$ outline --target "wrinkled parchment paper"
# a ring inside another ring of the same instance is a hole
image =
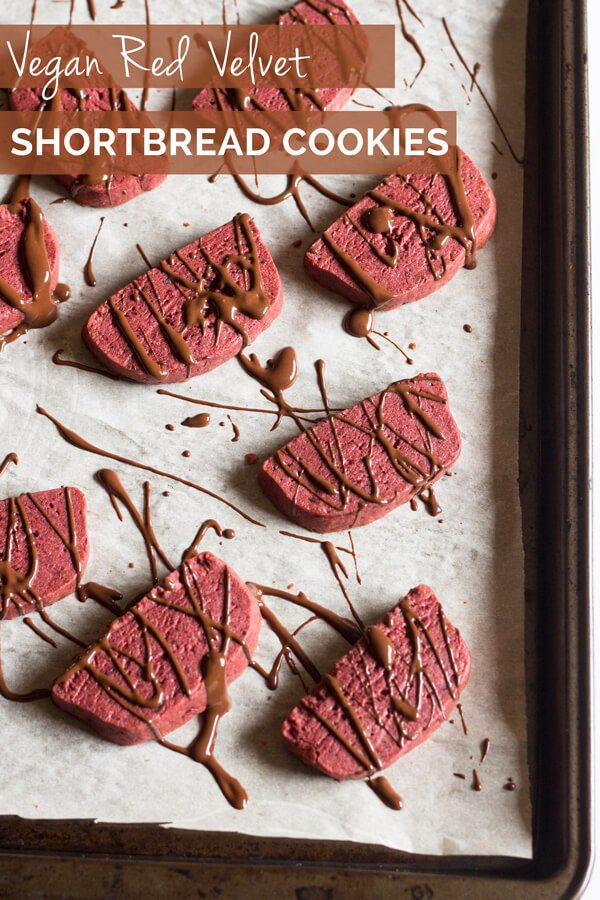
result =
[[[43,818],[94,818],[100,821],[157,822],[193,829],[215,829],[261,835],[353,840],[426,853],[531,855],[531,831],[526,750],[523,619],[523,562],[517,482],[517,427],[522,178],[496,125],[448,43],[439,15],[445,11],[457,43],[470,64],[481,63],[480,81],[517,149],[523,137],[525,0],[456,0],[452,5],[416,0],[423,25],[405,15],[428,60],[413,89],[406,89],[418,69],[418,57],[398,33],[396,90],[383,92],[399,104],[416,101],[458,111],[459,141],[495,185],[499,224],[475,271],[462,270],[450,284],[427,299],[379,316],[378,326],[404,347],[416,342],[413,368],[384,340],[380,352],[342,332],[343,301],[312,283],[303,273],[302,254],[313,236],[290,201],[276,207],[253,206],[226,177],[211,186],[205,177],[172,177],[156,191],[107,213],[95,260],[97,288],[85,287],[81,271],[102,212],[66,204],[49,206],[60,191],[51,178],[34,179],[33,190],[61,242],[61,279],[71,284],[73,298],[61,308],[59,322],[8,347],[0,358],[1,404],[0,452],[17,451],[21,462],[3,475],[2,496],[73,483],[87,492],[92,555],[85,577],[118,587],[127,599],[151,583],[141,538],[127,518],[121,525],[93,475],[106,462],[68,446],[47,420],[35,414],[36,402],[100,446],[192,478],[223,494],[268,524],[257,529],[216,502],[167,480],[151,476],[156,532],[175,563],[202,520],[212,516],[237,532],[232,542],[209,536],[203,546],[222,555],[245,579],[297,588],[344,614],[344,602],[320,548],[278,534],[289,525],[262,496],[245,453],[268,454],[295,432],[289,421],[271,434],[269,416],[232,413],[242,435],[237,444],[224,413],[214,412],[208,429],[188,430],[178,424],[201,408],[158,395],[153,387],[122,383],[51,364],[52,352],[63,347],[67,356],[91,363],[78,335],[90,310],[145,268],[134,247],[138,240],[153,262],[245,209],[254,216],[281,271],[285,293],[284,314],[252,347],[263,360],[291,342],[299,352],[300,376],[289,397],[300,406],[321,406],[312,363],[324,357],[331,405],[349,405],[399,378],[434,370],[444,377],[464,445],[453,476],[440,483],[441,521],[406,506],[354,534],[363,586],[350,574],[349,591],[363,618],[372,623],[420,581],[431,584],[473,651],[473,672],[463,699],[468,737],[455,714],[427,743],[389,769],[389,779],[404,798],[404,811],[392,813],[361,783],[338,784],[307,769],[285,751],[279,733],[282,720],[303,693],[299,682],[286,672],[275,695],[250,670],[231,687],[233,710],[223,721],[218,743],[218,757],[249,791],[250,803],[243,813],[230,809],[207,770],[153,743],[125,749],[104,741],[46,701],[26,705],[0,701],[0,732],[4,758],[0,813]],[[74,647],[61,639],[55,651],[17,620],[1,623],[2,657],[7,680],[16,691],[49,684],[74,655]],[[186,395],[240,405],[263,405],[257,386],[234,361],[179,388]],[[87,642],[100,635],[110,620],[104,609],[71,597],[52,607],[51,615]],[[153,21],[218,21],[217,3],[153,0]],[[344,649],[343,643],[321,623],[304,630],[305,644],[324,671]],[[363,22],[397,22],[394,1],[354,0],[353,7]],[[342,209],[306,187],[302,191],[317,229],[323,229]],[[120,11],[98,10],[106,22],[144,21],[142,0],[129,0]],[[242,21],[265,21],[274,16],[280,3],[240,2]],[[65,21],[69,5],[40,0],[37,21]],[[116,465],[125,486],[140,503],[144,473]],[[360,195],[375,182],[367,177],[329,179],[335,188]],[[29,21],[30,0],[3,4],[2,21]],[[278,646],[264,626],[257,658],[268,663]],[[299,611],[273,600],[273,607],[289,626],[301,622]],[[365,89],[356,98],[381,108],[386,101]],[[169,106],[171,91],[154,92],[152,106]],[[282,178],[262,179],[262,192],[280,190]],[[76,3],[76,21],[88,22],[86,3]],[[479,766],[482,739],[490,738],[489,757]],[[483,790],[471,789],[472,767],[478,768]],[[193,733],[191,723],[174,736],[179,742]],[[515,792],[502,790],[508,775],[518,784]],[[183,91],[177,101],[182,109],[192,96]]]

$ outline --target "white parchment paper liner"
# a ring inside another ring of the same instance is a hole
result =
[[[366,621],[374,621],[415,583],[430,583],[473,650],[473,672],[463,703],[470,734],[464,737],[458,717],[388,771],[390,780],[405,799],[402,813],[391,812],[361,783],[338,784],[310,771],[286,753],[279,735],[281,721],[302,693],[299,683],[286,675],[277,694],[270,694],[250,670],[232,687],[233,710],[222,723],[218,746],[219,759],[246,785],[251,801],[244,813],[230,809],[206,770],[152,743],[124,749],[104,741],[47,702],[21,705],[0,701],[0,732],[4,755],[0,813],[39,818],[92,818],[108,822],[159,822],[187,828],[369,842],[421,853],[531,856],[531,830],[526,748],[523,612],[523,561],[517,483],[518,377],[522,176],[477,91],[473,91],[443,32],[440,3],[418,0],[423,26],[408,20],[427,57],[427,66],[411,91],[404,88],[418,67],[417,56],[398,35],[398,90],[385,92],[398,103],[416,101],[459,112],[459,141],[488,177],[497,172],[498,227],[475,272],[462,271],[446,288],[424,300],[379,317],[379,326],[405,347],[415,341],[414,368],[384,341],[380,353],[342,332],[343,301],[307,280],[301,256],[313,237],[290,201],[275,208],[250,205],[228,178],[210,186],[205,177],[172,177],[159,190],[109,212],[95,257],[96,289],[84,287],[82,270],[101,212],[68,204],[49,206],[59,190],[51,178],[36,179],[32,189],[61,241],[61,277],[74,291],[55,326],[10,346],[0,357],[1,451],[17,450],[22,462],[3,476],[2,496],[74,483],[87,491],[92,555],[86,577],[116,586],[128,597],[150,584],[141,539],[128,521],[121,525],[92,475],[104,462],[66,445],[49,422],[34,413],[36,402],[99,445],[188,476],[220,491],[268,524],[266,531],[249,525],[217,503],[169,481],[153,477],[155,527],[167,551],[176,561],[202,519],[214,516],[237,533],[233,542],[207,538],[205,547],[221,554],[244,578],[298,588],[343,613],[343,602],[320,548],[279,535],[289,524],[275,513],[256,485],[256,467],[244,465],[246,452],[266,455],[294,433],[290,422],[271,435],[267,416],[234,413],[242,438],[233,444],[230,424],[217,412],[209,428],[191,431],[177,424],[200,408],[157,395],[153,388],[117,382],[52,365],[54,349],[89,362],[78,335],[86,316],[102,299],[143,270],[134,242],[154,261],[245,209],[254,216],[281,271],[285,293],[284,313],[252,348],[264,359],[291,342],[297,349],[302,373],[290,397],[300,405],[320,405],[312,366],[317,357],[325,358],[331,404],[348,405],[399,378],[434,370],[444,377],[464,442],[455,477],[444,479],[439,488],[443,522],[405,507],[354,534],[364,584],[350,583],[351,594]],[[458,0],[445,10],[459,46],[470,63],[481,63],[480,80],[517,148],[523,138],[525,0],[490,0],[476,9],[470,0]],[[15,690],[49,683],[74,654],[64,641],[54,651],[16,620],[0,625],[4,673]],[[233,362],[180,388],[185,395],[256,406],[259,388]],[[109,621],[105,611],[70,597],[53,608],[52,615],[87,641],[98,636]],[[213,3],[153,2],[154,21],[215,21],[218,13]],[[344,650],[343,643],[322,624],[305,630],[307,645],[324,669]],[[363,22],[396,22],[395,4],[354,0],[353,7]],[[306,188],[303,192],[316,227],[324,228],[342,209]],[[266,21],[277,12],[274,2],[240,3],[242,21]],[[143,21],[142,0],[129,0],[120,11],[105,14],[104,22]],[[30,2],[19,0],[3,7],[3,22],[29,21]],[[361,195],[374,181],[368,177],[330,179],[336,188]],[[41,1],[38,21],[65,21],[67,6]],[[127,488],[141,501],[143,473],[116,466]],[[265,626],[258,658],[269,661],[277,645]],[[301,621],[296,611],[277,601],[273,605],[289,624]],[[472,767],[477,766],[484,789],[479,794],[470,788]],[[282,179],[273,177],[260,183],[265,194],[280,189]],[[154,106],[170,104],[170,91],[153,92]],[[480,743],[490,737],[489,758],[479,767]],[[384,101],[366,90],[356,98],[382,107]],[[515,793],[502,790],[508,775],[519,785]],[[84,3],[77,5],[76,20],[87,21]]]

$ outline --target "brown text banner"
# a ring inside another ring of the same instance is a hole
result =
[[[25,87],[44,91],[44,99],[50,99],[59,87],[79,90],[94,87],[99,88],[117,84],[123,88],[147,87],[198,88],[206,86],[248,89],[274,87],[293,89],[375,86],[394,87],[394,27],[390,25],[307,25],[296,23],[292,25],[118,25],[48,26],[3,25],[0,43],[0,85],[6,88]]]
[[[246,174],[285,174],[300,168],[313,174],[386,174],[399,168],[403,173],[444,172],[455,164],[456,113],[438,112],[416,104],[373,112],[261,112],[257,111],[155,112],[121,111],[99,112],[0,112],[0,172],[7,173],[94,175],[100,180],[115,172],[193,174],[212,174],[218,169]]]

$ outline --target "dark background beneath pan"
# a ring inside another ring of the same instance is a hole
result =
[[[500,897],[556,898],[576,895],[586,878],[591,859],[590,812],[590,540],[589,535],[590,341],[585,3],[581,0],[531,0],[529,13],[522,314],[520,475],[526,554],[526,600],[531,773],[533,789],[534,859],[480,856],[428,857],[350,843],[260,839],[234,834],[165,830],[156,826],[96,825],[88,821],[37,821],[0,816],[0,894],[4,897],[161,897],[294,898],[301,900],[406,897],[415,900]]]

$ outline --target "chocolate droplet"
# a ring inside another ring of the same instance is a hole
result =
[[[385,234],[390,233],[393,219],[393,212],[391,208],[387,206],[381,206],[377,205],[366,211],[363,217],[363,221],[366,228],[371,232],[377,234]]]
[[[358,338],[365,338],[372,332],[374,325],[374,310],[362,307],[358,307],[349,311],[344,318],[344,328],[348,334]]]

